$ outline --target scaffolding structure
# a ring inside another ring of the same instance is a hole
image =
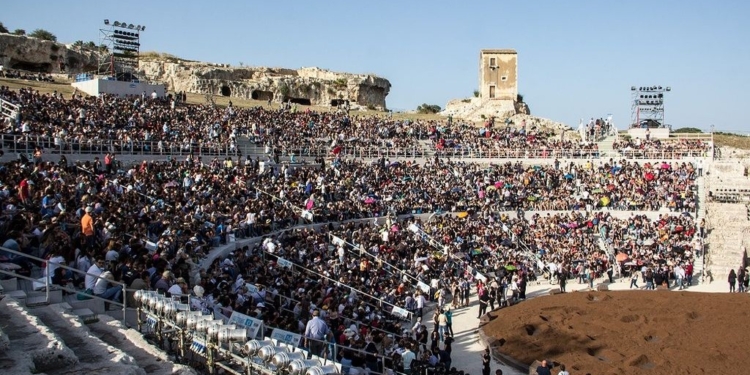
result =
[[[667,127],[664,121],[664,103],[665,93],[670,92],[672,87],[652,86],[631,86],[631,127]]]
[[[106,46],[107,53],[103,55],[99,63],[98,74],[102,75],[106,75],[114,79],[122,81],[130,81],[136,78],[134,74],[138,67],[140,44],[140,33],[145,30],[145,26],[130,24],[126,22],[115,21],[111,23],[107,18],[104,22],[105,27],[100,28],[100,45]]]

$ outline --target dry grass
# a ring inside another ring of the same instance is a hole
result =
[[[71,96],[75,89],[68,83],[58,82],[53,83],[36,81],[32,81],[16,79],[12,79],[0,78],[0,85],[9,87],[10,89],[17,90],[23,88],[32,88],[42,93],[52,93],[56,91],[66,96]]]
[[[746,150],[750,150],[750,137],[746,136],[737,135],[721,134],[714,134],[714,142],[716,146],[721,147],[729,147]]]

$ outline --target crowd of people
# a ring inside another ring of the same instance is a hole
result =
[[[226,314],[236,310],[263,318],[269,326],[299,332],[314,305],[329,322],[336,338],[346,329],[361,340],[351,352],[371,337],[381,354],[402,352],[411,342],[422,343],[425,328],[412,329],[402,318],[413,317],[413,323],[422,322],[425,299],[435,299],[442,307],[478,282],[487,284],[478,297],[486,303],[509,304],[525,298],[525,284],[544,271],[552,278],[562,269],[570,270],[570,277],[591,280],[609,270],[611,261],[593,238],[606,227],[606,235],[617,249],[629,244],[633,260],[659,261],[652,255],[674,250],[677,237],[669,236],[648,251],[638,241],[667,224],[650,224],[643,217],[620,223],[605,212],[586,209],[585,200],[576,208],[559,206],[572,214],[526,215],[524,209],[557,209],[557,198],[547,200],[553,206],[529,205],[532,200],[513,197],[533,189],[581,195],[608,175],[631,178],[644,171],[654,171],[655,177],[639,179],[644,194],[654,190],[653,201],[677,186],[688,187],[691,172],[688,164],[654,168],[632,164],[596,167],[592,164],[542,167],[507,164],[488,167],[437,160],[421,165],[382,160],[374,165],[345,160],[294,169],[288,166],[262,168],[258,162],[234,164],[216,159],[207,163],[196,161],[145,162],[120,169],[97,163],[10,162],[0,172],[5,247],[46,257],[51,264],[64,264],[132,286],[187,293],[200,285],[208,307]],[[258,247],[246,248],[201,270],[196,267],[212,247],[246,237],[274,234],[281,229],[309,222],[300,206],[313,213],[313,222],[338,222],[356,218],[391,217],[390,222],[375,227],[370,220],[317,231],[298,229],[271,236]],[[86,293],[117,301],[124,295],[116,284],[62,274],[59,269],[48,272],[59,282],[79,284]],[[465,218],[444,215],[423,222],[394,220],[397,214],[466,210]],[[681,202],[674,208],[677,215],[689,205],[691,197],[674,191],[675,197],[662,196],[664,202]],[[27,268],[24,258],[3,254],[9,260]],[[502,206],[504,201],[519,202],[510,206],[515,212]],[[385,341],[392,344],[390,352],[380,344]],[[626,191],[629,183],[611,189]],[[427,290],[420,289],[416,281],[429,285]],[[415,235],[411,223],[423,230]],[[346,242],[335,244],[334,235]],[[248,289],[247,284],[258,286],[260,290]],[[690,217],[678,216],[681,223]]]
[[[72,164],[39,151],[29,160],[22,159],[0,165],[0,241],[5,248],[47,259],[45,269],[55,284],[77,287],[80,296],[92,295],[116,302],[132,297],[133,290],[150,289],[172,294],[194,294],[194,307],[229,317],[234,310],[263,320],[266,325],[308,335],[310,339],[338,345],[337,358],[347,370],[383,372],[391,368],[410,374],[412,363],[451,369],[452,311],[466,307],[474,289],[482,309],[512,304],[525,299],[526,284],[542,279],[587,282],[611,273],[614,264],[624,273],[658,274],[682,287],[689,285],[688,270],[698,247],[692,239],[697,229],[689,213],[696,210],[696,166],[686,162],[657,164],[610,160],[532,165],[521,163],[480,164],[451,161],[435,156],[420,164],[412,160],[381,158],[371,163],[346,157],[342,152],[309,164],[277,163],[270,155],[205,158],[189,155],[185,161],[145,161],[127,166],[116,161],[116,150],[102,150],[103,160]],[[21,112],[6,131],[50,138],[55,146],[69,147],[73,138],[80,145],[94,139],[130,143],[153,141],[179,145],[196,143],[220,148],[244,133],[260,144],[290,153],[348,145],[405,149],[430,138],[438,148],[489,147],[511,148],[570,147],[533,128],[516,127],[473,129],[430,122],[405,122],[374,117],[350,117],[346,114],[182,106],[173,99],[144,96],[127,98],[75,96],[67,101],[60,95],[1,88],[0,96],[21,105]],[[263,238],[207,265],[203,261],[215,247],[255,236]],[[641,215],[619,220],[612,210],[657,211],[667,207],[671,212],[653,220]],[[0,251],[0,261],[17,265],[29,275],[36,264],[10,252]],[[82,278],[55,265],[66,264],[90,275]],[[427,301],[437,304],[432,317],[427,311]],[[317,325],[314,336],[308,332],[311,320]],[[314,347],[323,355],[329,345]]]
[[[713,145],[709,142],[705,140],[695,139],[658,139],[649,137],[648,139],[625,139],[614,142],[613,149],[618,151],[622,157],[630,158],[651,159],[690,157],[695,157],[697,158],[710,156]]]
[[[186,105],[182,94],[155,97],[148,93],[123,98],[106,95],[92,98],[75,92],[70,99],[59,93],[44,94],[32,89],[13,90],[0,86],[0,98],[21,107],[14,121],[7,121],[0,131],[6,135],[5,148],[29,150],[39,146],[48,153],[82,152],[90,153],[111,152],[135,154],[228,156],[241,154],[270,153],[292,158],[324,156],[338,154],[353,156],[418,157],[434,155],[450,157],[502,158],[599,158],[599,153],[596,142],[556,136],[553,132],[521,122],[500,124],[489,121],[481,128],[454,121],[402,120],[372,115],[350,115],[348,111],[325,112],[297,111],[295,107],[241,109],[233,107],[221,108],[211,105]],[[615,148],[629,157],[662,157],[664,152],[677,153],[681,156],[695,156],[711,147],[700,141],[637,141],[617,142]],[[241,147],[240,139],[245,139],[253,146]]]

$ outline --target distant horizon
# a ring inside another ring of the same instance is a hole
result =
[[[454,2],[440,0],[400,3],[333,0],[320,4],[289,0],[277,3],[222,1],[205,2],[193,0],[154,2],[131,0],[124,9],[123,3],[80,0],[74,4],[29,0],[4,4],[2,22],[11,31],[18,28],[29,32],[38,28],[53,32],[61,42],[72,43],[78,40],[98,42],[104,19],[125,21],[148,26],[142,36],[142,50],[166,53],[188,60],[238,65],[277,67],[313,67],[356,74],[373,74],[389,80],[393,86],[385,101],[389,108],[410,112],[423,103],[444,107],[452,99],[470,98],[478,83],[478,54],[481,49],[508,48],[518,51],[518,86],[533,115],[576,126],[580,120],[612,114],[617,127],[626,127],[631,121],[630,86],[657,85],[673,87],[665,99],[665,123],[677,128],[690,127],[737,133],[747,132],[750,115],[750,74],[743,74],[750,64],[750,48],[746,47],[750,32],[745,20],[750,11],[750,1],[728,0],[717,3],[670,0],[656,1],[603,2],[594,0],[521,2],[508,3],[479,0],[456,7]]]

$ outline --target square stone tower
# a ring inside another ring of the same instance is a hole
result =
[[[480,73],[479,88],[480,96],[483,101],[488,100],[508,100],[515,101],[518,93],[517,76],[518,69],[517,60],[517,51],[510,49],[484,49],[480,51]]]

